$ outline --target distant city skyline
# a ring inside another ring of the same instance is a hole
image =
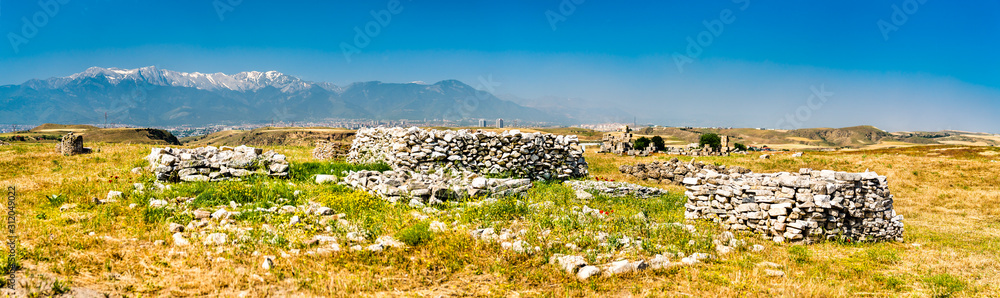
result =
[[[636,116],[639,122],[675,126],[715,126],[792,128],[872,125],[889,131],[949,129],[1000,133],[1000,42],[1000,2],[880,1],[788,2],[775,3],[742,0],[705,2],[673,1],[622,3],[571,0],[495,2],[477,1],[448,2],[380,1],[275,3],[212,1],[81,1],[0,2],[0,29],[7,41],[0,49],[0,85],[20,84],[29,79],[67,76],[92,66],[130,68],[151,66],[185,72],[228,73],[274,70],[306,80],[342,84],[364,81],[405,82],[457,79],[475,87],[488,76],[493,94],[509,94],[528,99],[577,99],[617,107]]]

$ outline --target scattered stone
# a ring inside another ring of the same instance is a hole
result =
[[[121,191],[109,191],[107,195],[106,196],[106,201],[109,202],[115,202],[116,200],[121,198],[123,194]]]
[[[176,233],[177,232],[183,232],[184,230],[184,226],[173,222],[170,222],[168,225],[168,231]]]
[[[764,250],[766,248],[762,245],[756,244],[752,246],[750,250],[753,252],[760,252]]]
[[[65,212],[66,211],[74,208],[77,207],[77,204],[76,204],[67,203],[60,206],[59,209],[61,212]]]
[[[299,216],[295,215],[297,216],[293,216],[290,218],[289,225],[294,225],[300,223],[300,219]]]
[[[223,233],[213,233],[208,235],[205,239],[203,243],[206,245],[222,245],[226,243],[228,238],[227,234]]]
[[[318,215],[323,216],[334,215],[335,213],[331,208],[325,207],[320,207],[316,209],[315,214]]]
[[[770,157],[770,155],[768,154],[764,154],[760,156],[760,159],[769,159]]]
[[[156,240],[152,243],[157,246],[161,246],[165,244],[165,241],[163,240]]]
[[[156,199],[152,199],[154,200],[150,200],[149,206],[152,208],[163,208],[169,205],[169,202],[165,201],[167,200]]]
[[[600,268],[599,268],[595,266],[585,266],[581,268],[580,268],[576,275],[580,280],[585,280],[599,273],[600,273]]]
[[[212,213],[209,212],[204,210],[196,210],[192,212],[192,213],[195,219],[203,219],[210,218],[212,214]]]
[[[230,215],[230,213],[226,210],[223,208],[221,208],[211,214],[211,218],[214,219],[218,220],[223,219],[227,219]]]
[[[782,271],[781,270],[765,269],[765,274],[770,277],[784,277],[785,275],[786,274]]]
[[[274,264],[274,257],[272,256],[265,256],[261,266],[265,270],[270,270],[273,268]]]
[[[338,177],[334,175],[330,175],[318,174],[320,175],[316,175],[315,181],[317,184],[321,184],[329,182],[330,183],[336,183],[338,178]]]
[[[184,237],[182,233],[178,232],[177,232],[172,235],[173,241],[175,246],[186,246],[190,244],[190,242]]]
[[[438,232],[438,233],[447,231],[448,229],[447,225],[445,223],[438,221],[432,221],[429,226],[430,231],[434,232]]]

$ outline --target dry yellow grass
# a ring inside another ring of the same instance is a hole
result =
[[[144,223],[140,209],[128,209],[127,204],[87,205],[95,197],[102,198],[110,190],[124,190],[140,177],[128,172],[148,151],[149,145],[89,144],[101,151],[90,155],[64,156],[53,153],[51,145],[21,144],[0,147],[0,186],[15,185],[19,191],[19,231],[23,268],[19,273],[21,280],[46,279],[69,281],[72,286],[128,296],[369,296],[512,296],[516,295],[591,296],[783,296],[806,297],[854,296],[932,296],[935,292],[933,278],[946,273],[965,285],[954,296],[995,297],[1000,293],[1000,165],[987,161],[1000,150],[995,148],[941,147],[920,147],[842,152],[808,152],[799,159],[782,153],[764,161],[754,155],[723,157],[697,157],[700,162],[745,166],[757,172],[795,171],[802,167],[848,171],[872,170],[889,177],[897,213],[905,215],[905,243],[856,244],[826,243],[808,246],[809,261],[795,262],[787,246],[744,235],[743,239],[766,246],[764,253],[737,252],[703,265],[579,282],[549,265],[505,253],[494,246],[466,240],[469,236],[458,233],[448,247],[434,247],[467,261],[454,270],[439,267],[440,252],[430,248],[368,258],[344,253],[324,256],[297,254],[277,259],[280,270],[268,272],[260,268],[259,258],[250,251],[193,246],[185,248],[152,245],[155,240],[171,240],[161,225]],[[618,172],[619,165],[668,159],[674,156],[631,157],[586,153],[592,176],[656,186],[646,181],[634,181]],[[48,194],[66,193],[68,202],[81,206],[63,213],[46,206]],[[768,278],[754,264],[766,260],[784,265],[785,278]],[[268,147],[286,154],[292,162],[310,160],[309,147]],[[260,249],[263,255],[278,255],[289,250],[272,247]],[[681,187],[660,185],[672,192],[683,192]]]

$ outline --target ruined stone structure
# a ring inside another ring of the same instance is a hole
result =
[[[624,126],[619,132],[605,134],[602,139],[602,143],[598,153],[611,153],[620,155],[639,156],[647,156],[654,152],[655,148],[652,146],[648,146],[642,150],[634,150],[633,137],[631,130],[628,126]]]
[[[350,145],[346,143],[343,143],[321,140],[316,143],[316,146],[312,152],[314,159],[322,160],[337,159],[346,157],[349,151]]]
[[[191,149],[173,148],[152,148],[150,154],[145,158],[149,163],[149,170],[155,174],[158,180],[165,181],[179,180],[184,181],[218,181],[254,175],[267,175],[285,178],[288,174],[289,164],[285,156],[271,151],[263,152],[263,149],[244,146],[233,147],[223,146],[219,148],[208,146]]]
[[[538,133],[522,133],[516,130],[505,131],[501,133],[487,132],[426,130],[414,127],[408,128],[380,128],[359,129],[354,140],[347,161],[357,163],[373,163],[384,162],[390,165],[393,170],[407,172],[427,172],[441,170],[451,170],[457,172],[469,172],[482,175],[489,174],[506,174],[516,177],[538,180],[559,179],[588,176],[588,167],[578,143],[578,137]]]
[[[92,149],[83,147],[83,137],[70,132],[62,137],[60,141],[56,146],[56,152],[65,155],[74,155],[79,154],[90,153]]]
[[[624,126],[619,132],[605,134],[602,139],[601,149],[597,153],[612,153],[622,155],[632,150],[633,146],[632,134],[630,129],[628,126]]]
[[[710,219],[718,222],[728,229],[753,232],[778,242],[787,241],[803,241],[807,243],[831,239],[849,239],[855,241],[902,241],[903,216],[896,214],[893,208],[893,197],[888,188],[887,178],[873,172],[855,173],[802,169],[797,173],[784,172],[768,174],[751,173],[745,168],[708,165],[697,162],[684,163],[674,159],[665,163],[626,165],[620,167],[620,171],[638,179],[657,180],[662,183],[681,183],[687,187],[686,219]]]

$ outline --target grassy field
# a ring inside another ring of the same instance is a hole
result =
[[[375,295],[431,296],[445,295],[504,296],[790,296],[805,297],[858,296],[976,297],[1000,295],[1000,149],[987,147],[929,146],[843,152],[806,153],[801,159],[780,153],[765,161],[754,156],[699,157],[697,161],[743,166],[758,172],[793,171],[803,167],[849,171],[871,170],[888,176],[897,212],[905,216],[904,243],[824,243],[806,246],[772,243],[750,235],[737,235],[741,240],[766,247],[761,253],[741,249],[701,264],[579,281],[547,262],[556,253],[582,255],[595,265],[620,259],[644,259],[656,254],[714,253],[712,239],[720,232],[712,223],[683,221],[683,188],[663,185],[671,194],[649,199],[597,197],[590,201],[578,201],[571,190],[559,184],[538,182],[532,190],[517,197],[457,202],[425,209],[393,204],[343,186],[312,183],[313,174],[382,167],[311,161],[310,147],[265,147],[287,155],[292,162],[290,179],[259,178],[237,182],[172,184],[170,190],[155,191],[150,174],[134,175],[129,170],[142,165],[151,145],[87,144],[102,150],[88,155],[64,156],[53,153],[52,144],[18,144],[0,147],[0,185],[18,187],[18,283],[23,295],[43,296],[95,292],[135,296],[342,296]],[[592,177],[656,186],[643,181],[632,181],[617,172],[618,165],[672,158],[664,155],[637,158],[587,153]],[[194,210],[215,211],[221,207],[242,213],[225,220],[210,220],[205,226],[184,232],[191,245],[175,246],[168,223],[191,224]],[[491,227],[510,238],[526,242],[527,253],[503,248],[502,241],[474,239],[468,231]],[[259,211],[274,207],[307,205],[313,203],[332,208],[339,216],[317,216],[298,209],[288,213]],[[351,250],[354,245],[368,246],[382,236],[391,236],[407,245],[378,252]],[[757,264],[766,261],[781,265],[785,277],[767,277]],[[604,218],[580,215],[578,210],[584,206],[608,211]],[[212,233],[225,233],[227,240],[222,246],[202,243]],[[112,190],[125,192],[117,202],[94,203]],[[310,243],[316,235],[333,236],[339,251],[330,243]],[[169,200],[166,208],[149,208],[149,200]],[[274,256],[272,269],[261,268],[265,256]],[[133,183],[143,183],[144,192],[135,191]],[[294,215],[302,220],[289,224]]]

